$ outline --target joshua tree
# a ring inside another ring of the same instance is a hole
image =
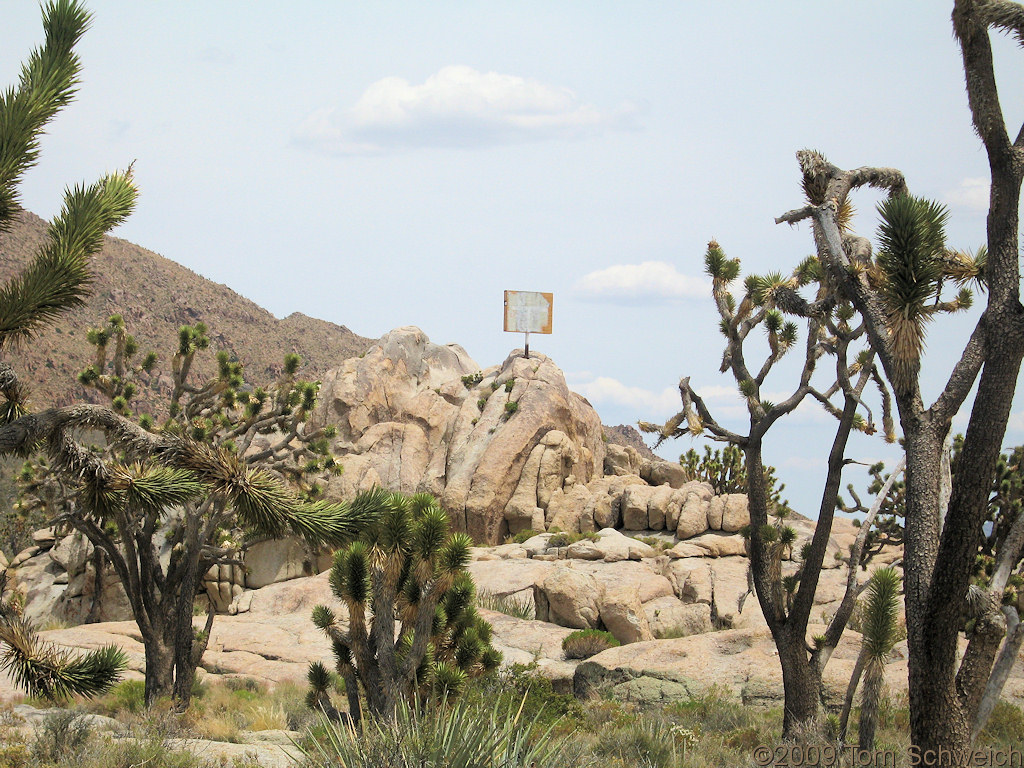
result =
[[[816,258],[805,259],[788,278],[780,273],[747,277],[739,302],[729,289],[740,273],[739,259],[728,259],[714,240],[705,254],[705,268],[713,280],[712,289],[726,343],[721,370],[731,372],[747,405],[750,426],[747,434],[735,433],[718,423],[685,377],[679,385],[683,409],[663,426],[641,423],[642,430],[659,433],[659,440],[685,435],[703,435],[738,447],[742,452],[751,523],[748,531],[752,584],[779,651],[785,691],[784,735],[792,736],[816,723],[820,710],[822,673],[854,608],[859,588],[856,575],[870,524],[859,535],[850,558],[846,594],[823,636],[816,638],[814,647],[806,646],[806,631],[836,507],[847,442],[853,428],[870,434],[877,431],[873,415],[864,400],[865,389],[872,381],[883,392],[882,425],[887,438],[894,439],[887,394],[871,350],[856,351],[854,345],[864,334],[863,326],[851,322],[856,315],[851,305],[837,296]],[[762,441],[774,422],[796,409],[809,395],[840,422],[829,458],[817,528],[811,540],[800,548],[797,573],[782,577],[782,558],[795,544],[796,532],[781,521],[786,510],[771,489],[762,458]],[[762,386],[778,361],[797,344],[797,325],[783,315],[805,319],[807,331],[803,367],[794,393],[777,405],[761,397]],[[749,369],[745,345],[751,333],[761,326],[767,334],[768,354],[759,369]],[[810,381],[819,361],[827,355],[835,358],[835,380],[826,390],[813,387]],[[801,296],[800,288],[815,287],[812,301]],[[776,515],[777,523],[769,523],[769,515]],[[831,401],[841,399],[841,408]]]
[[[778,223],[811,220],[818,259],[841,296],[852,304],[863,319],[866,338],[892,386],[902,425],[907,457],[905,555],[905,593],[909,655],[909,688],[912,742],[920,750],[953,750],[967,756],[981,700],[1008,628],[998,601],[990,599],[978,618],[962,663],[958,658],[957,641],[975,567],[978,541],[1024,354],[1024,309],[1020,304],[1019,205],[1024,169],[1024,130],[1011,134],[1005,123],[996,85],[990,36],[992,29],[1024,41],[1024,6],[1008,0],[954,0],[953,30],[961,50],[971,116],[990,163],[991,185],[986,248],[974,256],[947,251],[936,238],[936,208],[910,199],[903,174],[892,168],[839,169],[815,151],[797,153],[805,189],[811,190],[810,204],[778,217]],[[935,402],[926,406],[920,387],[922,360],[920,341],[943,279],[980,281],[987,293],[987,303],[969,340]],[[894,236],[874,258],[868,240],[844,231],[838,214],[848,205],[849,194],[866,185],[889,191]],[[959,461],[961,466],[947,500],[940,491],[942,455],[952,419],[978,384]]]
[[[110,174],[92,185],[75,187],[66,193],[62,212],[50,225],[45,242],[27,268],[0,288],[0,429],[5,432],[0,453],[28,453],[34,445],[27,439],[25,389],[7,358],[19,343],[31,338],[33,332],[82,302],[90,284],[89,258],[100,249],[103,235],[128,216],[135,204],[136,192],[130,172]],[[89,26],[90,16],[79,3],[69,0],[56,0],[43,7],[44,46],[34,50],[22,68],[18,84],[0,95],[0,230],[7,229],[18,208],[18,185],[24,172],[38,161],[39,138],[48,122],[73,99],[81,66],[73,48]],[[39,641],[32,627],[20,615],[14,603],[4,595],[6,584],[0,587],[0,639],[5,646],[0,666],[12,672],[16,680],[30,692],[51,696],[73,693],[90,695],[108,688],[125,665],[124,656],[111,647],[76,659]]]
[[[173,692],[179,706],[187,705],[197,659],[191,619],[193,601],[202,564],[210,561],[213,537],[234,520],[242,527],[277,536],[290,529],[316,541],[343,542],[364,522],[344,506],[312,502],[285,488],[280,475],[251,465],[258,462],[284,463],[293,425],[315,389],[280,388],[282,409],[257,407],[259,393],[247,397],[244,414],[235,422],[222,420],[241,374],[225,359],[217,383],[190,393],[189,423],[167,424],[155,434],[122,415],[125,392],[116,393],[112,408],[78,405],[29,413],[26,388],[8,360],[0,360],[0,454],[28,456],[42,449],[49,467],[75,496],[63,518],[106,553],[124,585],[147,646],[147,701]],[[41,326],[82,302],[91,282],[90,257],[100,249],[104,234],[131,213],[137,194],[129,172],[109,175],[94,184],[67,192],[63,211],[49,227],[47,239],[27,268],[0,288],[0,354],[7,355]],[[73,0],[59,0],[44,8],[45,45],[30,56],[17,87],[0,96],[0,226],[6,225],[17,207],[17,181],[38,157],[38,137],[45,125],[74,94],[79,67],[72,49],[88,25],[89,15]],[[102,687],[117,673],[123,657],[105,650],[85,659],[92,673],[61,684],[54,674],[73,669],[73,658],[41,648],[31,636],[31,627],[15,624],[7,610],[4,626],[22,634],[10,634],[6,663],[27,686],[44,691],[61,687],[88,692],[90,685]],[[98,429],[106,433],[108,453],[96,453],[79,441],[77,430]],[[166,571],[161,565],[153,539],[159,525],[168,527],[172,551]],[[245,439],[277,429],[278,441],[243,458]],[[195,329],[182,333],[183,370]],[[236,445],[210,438],[226,429]],[[188,391],[185,369],[180,385]]]
[[[377,489],[358,496],[351,505],[376,520],[357,540],[336,553],[330,579],[333,593],[346,605],[347,627],[343,628],[330,608],[321,605],[313,610],[313,622],[332,640],[337,670],[345,682],[350,715],[356,723],[361,719],[360,686],[372,715],[392,716],[400,699],[409,702],[434,690],[451,697],[460,694],[467,678],[498,667],[502,655],[491,646],[491,626],[476,613],[474,584],[466,569],[471,541],[464,533],[450,533],[448,516],[428,493],[409,497]],[[311,664],[309,705],[333,711],[326,694],[331,678],[322,663]]]
[[[971,636],[983,616],[995,605],[999,605],[1007,625],[1006,635],[983,689],[974,694],[982,696],[972,726],[975,739],[985,726],[994,706],[1002,691],[1024,639],[1020,616],[1024,601],[1022,594],[1024,580],[1024,521],[1020,513],[1024,502],[1024,472],[1020,463],[1024,457],[1024,446],[1019,446],[1000,456],[990,493],[985,525],[979,533],[976,559],[965,613],[960,618],[960,626]],[[884,499],[879,517],[867,540],[867,556],[884,544],[902,543],[904,535],[904,520],[906,513],[905,484],[882,474],[885,466],[878,464],[871,468],[873,479],[868,491],[876,494],[887,485],[890,489]],[[957,435],[951,444],[950,483],[959,470],[963,436]],[[867,511],[851,485],[849,489],[855,504],[840,507],[849,513]]]
[[[226,352],[218,352],[219,376],[198,387],[188,381],[195,354],[210,345],[206,327],[201,323],[179,329],[179,348],[172,358],[172,392],[167,416],[158,421],[146,414],[138,420],[161,460],[147,454],[128,456],[119,440],[88,454],[103,465],[108,476],[104,488],[92,489],[77,479],[69,479],[61,463],[38,464],[31,478],[31,490],[49,490],[43,497],[56,524],[81,531],[118,573],[143,638],[147,656],[146,701],[172,694],[179,709],[187,708],[195,672],[209,639],[215,612],[212,601],[208,604],[206,625],[200,633],[192,630],[193,605],[203,574],[213,565],[240,564],[239,553],[248,545],[245,536],[276,537],[289,528],[312,542],[342,543],[355,535],[358,512],[317,500],[319,486],[305,482],[311,474],[338,468],[327,450],[330,429],[306,430],[306,418],[316,402],[318,385],[296,379],[299,356],[286,355],[283,377],[269,389],[247,387],[240,362],[232,362]],[[88,339],[95,348],[94,362],[78,376],[81,384],[98,390],[111,401],[110,411],[129,422],[131,400],[157,366],[157,356],[149,352],[138,366],[132,362],[138,348],[119,316],[112,316],[104,327],[89,330]],[[300,498],[281,485],[285,478],[300,486]],[[161,550],[171,552],[166,564],[160,557]]]
[[[7,572],[0,572],[0,643],[4,644],[0,658],[0,668],[9,672],[18,686],[34,695],[53,700],[60,700],[72,695],[91,697],[103,693],[113,685],[127,665],[127,658],[121,650],[113,645],[77,657],[40,639],[34,627],[22,617],[20,601],[7,588]]]

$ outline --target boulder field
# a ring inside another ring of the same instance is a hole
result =
[[[538,619],[532,622],[485,610],[506,663],[535,664],[563,690],[586,696],[605,689],[622,698],[658,701],[695,695],[713,686],[748,703],[776,703],[782,700],[781,671],[756,597],[748,593],[746,546],[740,531],[750,521],[744,494],[716,494],[709,484],[691,479],[679,464],[644,455],[637,447],[612,442],[588,400],[570,391],[559,368],[544,355],[513,352],[502,364],[481,369],[459,345],[434,345],[418,328],[398,328],[325,375],[313,424],[335,426],[334,451],[345,471],[326,487],[330,498],[348,498],[375,485],[408,493],[428,491],[441,501],[456,527],[477,541],[469,568],[481,593],[531,607]],[[239,555],[244,565],[212,567],[204,577],[205,593],[219,613],[202,666],[204,674],[251,677],[268,682],[304,679],[309,661],[330,658],[330,645],[310,621],[310,611],[319,602],[336,606],[328,586],[329,553],[316,552],[294,540],[256,542]],[[90,545],[79,536],[44,530],[8,564],[0,559],[26,597],[25,614],[38,623],[82,624],[43,632],[45,638],[68,647],[93,648],[113,642],[127,650],[134,676],[143,670],[142,644],[118,581],[107,567],[98,569]],[[845,590],[847,554],[858,530],[847,520],[835,520],[811,621],[827,621]],[[560,643],[571,631],[586,628],[607,629],[623,644],[581,662],[565,660]],[[860,647],[857,633],[848,630],[825,675],[830,697],[841,693]],[[899,648],[886,669],[890,685],[896,691],[906,690],[905,648]],[[1024,664],[1019,662],[1004,692],[1008,700],[1024,704]],[[814,523],[797,515],[790,522],[799,532],[794,552],[813,534]],[[899,549],[888,549],[872,560],[872,568],[898,560]],[[0,680],[0,699],[17,695],[9,681]],[[794,573],[797,564],[786,561],[783,573]]]

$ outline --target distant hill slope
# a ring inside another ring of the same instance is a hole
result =
[[[210,329],[213,350],[197,355],[195,379],[205,379],[215,372],[214,350],[226,349],[245,364],[246,379],[255,383],[268,383],[280,373],[283,356],[292,351],[304,359],[299,376],[315,380],[342,361],[365,351],[373,340],[354,334],[349,328],[295,313],[282,320],[223,285],[217,284],[172,261],[125,240],[107,236],[102,252],[94,259],[95,284],[85,306],[68,313],[29,342],[5,353],[25,382],[31,385],[35,407],[91,399],[76,382],[77,373],[90,363],[90,349],[84,337],[88,328],[103,324],[111,314],[121,314],[140,345],[141,354],[151,349],[161,355],[158,370],[169,371],[180,325],[203,321]],[[6,281],[26,264],[44,241],[47,223],[30,212],[21,213],[10,231],[0,235],[0,280]],[[141,410],[150,411],[163,398],[145,389],[136,396]]]
[[[632,425],[620,425],[614,426],[602,425],[607,442],[624,446],[630,446],[637,450],[641,457],[652,460],[659,458],[644,441],[640,433]]]

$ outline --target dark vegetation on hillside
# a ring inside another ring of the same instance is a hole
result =
[[[95,282],[85,304],[65,314],[52,326],[41,329],[37,336],[17,350],[24,378],[32,383],[34,406],[65,405],[74,402],[98,402],[95,391],[86,391],[76,381],[77,374],[91,362],[91,348],[84,337],[89,328],[102,325],[112,313],[122,315],[143,352],[151,350],[162,356],[155,370],[165,372],[159,387],[170,389],[170,356],[177,348],[178,327],[202,321],[210,330],[213,350],[223,349],[246,364],[246,380],[265,385],[279,378],[284,354],[299,353],[303,363],[299,376],[314,381],[346,358],[362,353],[372,341],[342,326],[295,313],[282,320],[225,286],[211,281],[151,251],[121,239],[106,236],[102,250],[94,259]],[[0,281],[5,281],[24,268],[45,238],[46,221],[24,210],[13,219],[10,231],[0,235]],[[142,389],[132,402],[142,412],[150,412],[168,397]],[[192,376],[202,382],[216,375],[216,360],[212,354],[197,360]]]

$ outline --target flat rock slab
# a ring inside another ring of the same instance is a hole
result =
[[[216,616],[208,649],[199,672],[200,676],[248,677],[270,685],[290,680],[304,686],[309,663],[318,660],[330,662],[332,658],[330,643],[309,619],[312,607],[320,603],[340,608],[330,592],[325,573],[270,586],[253,592],[250,612],[241,614]],[[493,624],[495,645],[506,654],[505,664],[537,662],[543,674],[569,687],[576,664],[564,662],[560,641],[573,630],[542,622],[528,621],[481,609],[480,614]],[[125,676],[129,679],[143,679],[145,657],[138,626],[133,622],[108,622],[42,632],[41,637],[46,641],[74,649],[91,650],[113,644],[123,649],[128,657],[129,669]],[[0,673],[0,701],[19,701],[25,697],[6,673]],[[196,625],[201,627],[204,617],[196,617]],[[290,606],[295,612],[284,612]]]
[[[199,739],[168,739],[168,747],[174,751],[189,752],[196,756],[203,766],[223,766],[248,761],[264,768],[293,768],[304,760],[301,750],[292,745],[257,743],[236,743],[218,742]]]
[[[574,677],[574,693],[583,698],[607,692],[619,699],[650,703],[689,699],[703,694],[713,687],[731,697],[750,705],[773,705],[781,703],[783,694],[781,670],[776,649],[767,628],[727,630],[682,638],[629,644],[601,652],[580,664]],[[825,673],[826,694],[831,703],[840,703],[853,668],[860,637],[851,631],[840,645],[841,651],[832,658]],[[906,671],[905,648],[901,658],[894,658],[886,667],[886,680],[893,692],[906,692]],[[810,627],[812,634],[822,631],[822,627]]]

